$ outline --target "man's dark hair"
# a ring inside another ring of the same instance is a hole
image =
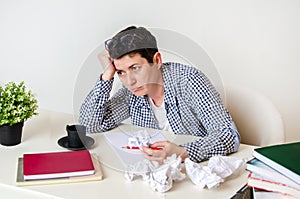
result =
[[[125,32],[129,30],[137,29],[137,27],[135,26],[130,26],[118,32],[117,35],[123,32]]]
[[[141,55],[141,57],[145,58],[148,62],[149,63],[153,63],[153,58],[156,52],[158,52],[158,49],[151,48],[147,48],[143,49],[135,50],[127,54],[133,53],[137,53]]]
[[[141,27],[138,28],[134,26],[130,26],[117,33],[112,39],[105,41],[105,46],[108,51],[110,55],[113,59],[118,59],[126,55],[134,53],[138,53],[150,63],[153,63],[153,57],[158,50],[155,37],[147,30],[145,28]]]

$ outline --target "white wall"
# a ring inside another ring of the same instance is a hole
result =
[[[0,0],[0,83],[3,84],[9,81],[19,81],[24,80],[29,88],[35,92],[39,100],[40,107],[63,112],[73,112],[73,92],[77,77],[82,65],[91,52],[105,40],[121,29],[131,24],[168,29],[185,35],[199,44],[208,54],[217,68],[225,84],[240,84],[257,90],[269,97],[282,114],[285,123],[286,141],[300,140],[300,127],[299,122],[300,108],[298,104],[300,100],[300,78],[296,77],[300,74],[300,0],[214,0],[210,1],[200,0],[183,1],[175,0],[156,1],[152,0],[112,0],[108,1],[92,0],[41,0]]]

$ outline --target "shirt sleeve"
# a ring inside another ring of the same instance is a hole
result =
[[[240,143],[240,138],[239,134],[231,117],[229,113],[224,106],[218,92],[216,90],[207,78],[201,72],[197,72],[189,77],[185,91],[185,95],[189,99],[187,99],[194,112],[204,128],[206,132],[205,136],[201,136],[194,141],[183,145],[186,149],[189,155],[189,157],[192,161],[199,162],[206,160],[213,156],[220,155],[226,155],[233,152],[237,151]]]
[[[128,104],[127,106],[128,98],[128,90],[124,88],[119,89],[117,93],[110,99],[110,94],[113,84],[113,80],[98,80],[96,84],[92,90],[88,94],[80,108],[79,123],[87,127],[87,132],[91,133],[98,132],[106,131],[116,127],[121,122],[129,117]]]

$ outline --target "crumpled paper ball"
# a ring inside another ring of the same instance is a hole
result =
[[[220,183],[224,182],[226,178],[235,174],[239,174],[241,170],[245,169],[246,160],[239,158],[223,156],[215,156],[211,158],[210,158],[207,166],[203,166],[192,161],[188,158],[185,159],[185,164],[186,172],[191,181],[199,187],[202,188],[206,187],[206,186],[210,189],[214,187],[217,187]]]
[[[185,178],[185,174],[181,172],[181,158],[176,156],[174,153],[173,155],[167,158],[162,165],[159,165],[159,163],[154,161],[152,161],[145,159],[127,167],[125,174],[125,178],[130,181],[133,181],[135,176],[142,176],[143,181],[147,181],[151,188],[155,191],[161,192],[162,193],[167,191],[171,189],[173,184],[173,181],[180,181],[184,179]]]

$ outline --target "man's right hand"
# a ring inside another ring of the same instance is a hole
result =
[[[99,54],[98,57],[99,60],[101,64],[104,68],[104,71],[102,75],[102,80],[111,80],[114,76],[116,70],[115,69],[114,65],[113,65],[110,57],[107,51],[105,50]]]

